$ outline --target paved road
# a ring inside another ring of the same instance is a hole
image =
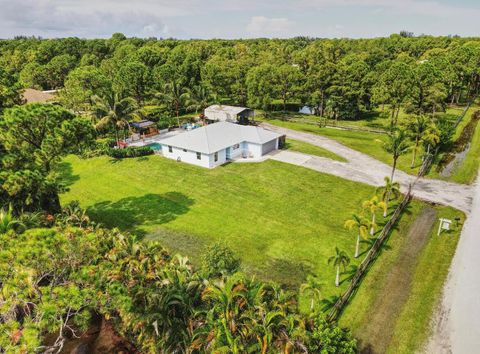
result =
[[[474,193],[474,199],[471,212],[463,228],[459,242],[444,289],[443,297],[440,308],[434,321],[434,331],[426,353],[447,354],[445,353],[464,354],[478,353],[480,349],[480,261],[479,253],[480,249],[480,182],[478,175]]]
[[[286,135],[291,138],[309,143],[323,148],[333,152],[347,160],[347,162],[340,162],[325,158],[288,151],[277,151],[270,154],[271,159],[303,166],[317,171],[336,175],[351,180],[375,186],[383,185],[385,176],[390,176],[391,172],[390,166],[356,150],[350,148],[336,141],[319,135],[296,131],[264,123],[262,127]],[[471,210],[473,191],[473,187],[439,180],[422,178],[418,180],[414,187],[413,192],[416,198],[440,204],[454,207],[467,213]],[[397,170],[395,174],[395,180],[400,182],[402,190],[406,191],[409,184],[414,182],[416,178],[404,172]]]

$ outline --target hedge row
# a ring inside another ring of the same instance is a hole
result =
[[[153,154],[154,152],[151,148],[147,147],[126,147],[128,148],[114,149],[109,149],[107,153],[110,156],[114,158],[127,158],[144,156]]]

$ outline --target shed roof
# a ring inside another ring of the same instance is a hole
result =
[[[232,115],[236,115],[244,111],[250,109],[246,107],[233,106],[225,105],[211,105],[205,109],[206,115],[208,116],[207,111],[213,112],[211,111],[222,112],[227,113]]]
[[[218,122],[207,126],[190,131],[159,141],[162,145],[168,145],[193,151],[208,154],[213,153],[242,142],[247,142],[259,144],[263,144],[281,136],[282,135],[264,129],[260,127],[248,126],[244,126],[232,123],[224,122]]]
[[[155,123],[151,121],[147,120],[141,120],[143,121],[136,122],[132,122],[131,125],[137,129],[146,128],[150,126],[155,125]]]
[[[25,89],[22,95],[24,99],[27,103],[45,103],[54,100],[56,97],[55,93],[53,90],[49,91],[42,91],[34,89],[28,88],[26,89]]]

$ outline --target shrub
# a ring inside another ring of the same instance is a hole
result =
[[[128,158],[144,156],[150,155],[154,153],[154,152],[151,148],[147,147],[126,147],[128,148],[118,149],[109,149],[107,153],[110,156],[114,158]]]
[[[240,267],[240,260],[233,252],[230,248],[224,245],[216,243],[208,248],[202,259],[202,270],[206,277],[218,277],[226,275],[232,274],[238,271]]]

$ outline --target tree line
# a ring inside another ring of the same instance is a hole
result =
[[[75,38],[42,40],[37,38],[24,38],[0,41],[0,85],[9,90],[0,90],[0,107],[11,105],[17,100],[14,93],[23,87],[35,87],[41,89],[61,89],[61,101],[68,108],[78,112],[88,112],[94,104],[91,97],[96,96],[112,103],[130,97],[141,107],[155,105],[158,109],[142,111],[157,120],[167,116],[177,116],[188,111],[198,111],[212,103],[224,103],[250,106],[268,112],[276,107],[286,110],[291,103],[309,105],[319,115],[342,119],[356,119],[377,106],[389,110],[393,120],[397,119],[401,107],[412,113],[432,114],[444,110],[446,103],[461,103],[477,93],[480,81],[480,42],[478,38],[411,36],[402,33],[385,38],[352,40],[346,39],[318,39],[301,37],[282,40],[255,39],[249,40],[191,40],[187,41],[128,38],[121,34],[115,34],[109,39],[86,40]]]

